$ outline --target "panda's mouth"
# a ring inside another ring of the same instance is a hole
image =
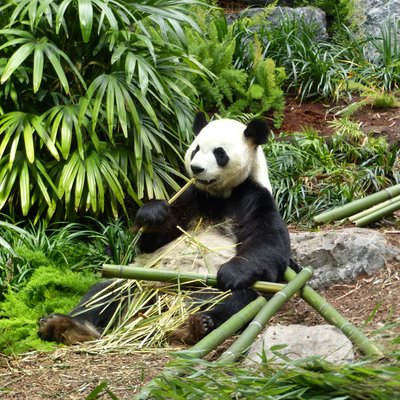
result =
[[[201,179],[196,178],[196,182],[197,182],[204,185],[209,185],[217,181],[216,180],[216,179],[207,180]]]

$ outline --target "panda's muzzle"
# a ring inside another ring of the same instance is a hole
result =
[[[213,183],[217,180],[216,179],[206,180],[196,178],[196,182],[204,185],[208,185]]]

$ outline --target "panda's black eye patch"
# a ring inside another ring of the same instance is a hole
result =
[[[198,144],[194,151],[191,153],[191,160],[193,159],[195,155],[200,149],[199,145]]]
[[[228,164],[229,160],[229,158],[225,151],[222,147],[217,147],[219,148],[215,148],[213,152],[216,159],[217,164],[221,167],[225,166]]]

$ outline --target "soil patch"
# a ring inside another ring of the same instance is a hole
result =
[[[327,137],[333,134],[333,130],[329,123],[341,116],[337,113],[349,105],[347,104],[333,104],[318,102],[301,102],[297,99],[289,98],[286,104],[283,123],[276,133],[285,132],[297,132],[301,131],[305,128],[312,128],[322,136]],[[365,106],[356,111],[349,119],[359,123],[362,130],[368,134],[386,137],[390,144],[396,146],[400,146],[400,108],[373,108],[369,106]]]

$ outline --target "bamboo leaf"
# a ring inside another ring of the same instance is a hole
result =
[[[69,86],[67,78],[64,72],[64,70],[60,62],[58,53],[59,51],[56,47],[52,46],[50,44],[44,50],[47,56],[47,57],[52,65],[63,88],[66,93],[69,94]]]
[[[34,162],[35,156],[34,144],[33,135],[34,129],[29,120],[25,118],[24,125],[24,129],[23,133],[25,146],[25,150],[28,161],[32,164]]]
[[[19,180],[20,197],[22,213],[24,217],[28,214],[30,207],[30,178],[28,164],[24,159],[20,173]]]
[[[83,163],[82,162],[79,166],[76,176],[75,183],[75,210],[78,210],[80,206],[85,185],[85,167]]]
[[[10,149],[9,156],[9,169],[11,170],[13,166],[14,160],[15,160],[19,142],[20,136],[22,134],[18,133],[14,136],[14,138]]]
[[[42,123],[42,118],[36,115],[32,116],[31,115],[30,121],[36,132],[43,142],[44,144],[56,160],[59,161],[60,159],[58,152],[55,146]]]
[[[97,167],[93,159],[93,158],[92,154],[87,158],[86,163],[86,178],[88,186],[88,195],[87,199],[86,210],[87,210],[91,207],[94,213],[96,213],[98,209],[97,204],[97,193],[96,186],[95,173],[94,171]]]
[[[19,170],[18,168],[14,168],[9,171],[9,172],[4,178],[2,182],[0,184],[0,209],[2,209],[9,199],[10,194],[12,190],[14,187],[16,179],[18,176]]]
[[[78,8],[80,24],[82,36],[84,43],[88,43],[90,39],[93,23],[93,9],[91,0],[78,0]]]
[[[63,116],[61,128],[61,152],[63,156],[64,159],[67,159],[69,155],[71,146],[72,138],[72,125],[73,127],[71,112],[68,108]],[[80,133],[81,132],[78,133],[77,131],[77,137]]]
[[[34,53],[33,74],[33,90],[35,94],[38,90],[39,90],[43,76],[44,57],[43,50],[43,46],[37,45],[35,48]]]
[[[30,55],[33,51],[35,47],[35,43],[31,42],[23,45],[11,56],[4,69],[1,77],[0,84],[4,84],[13,73]]]

